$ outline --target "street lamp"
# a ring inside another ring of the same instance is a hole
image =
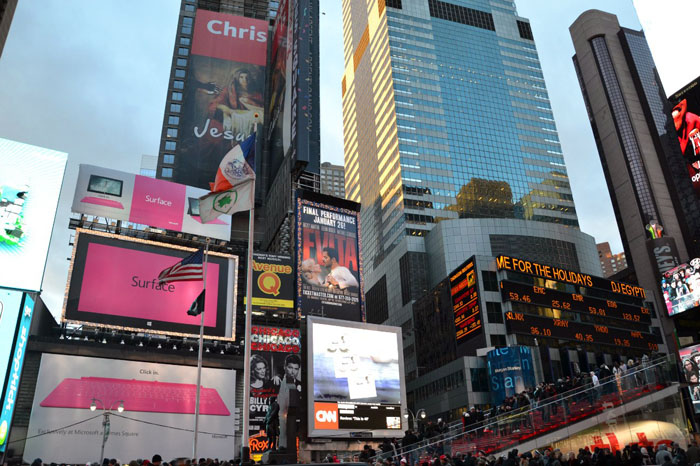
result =
[[[101,449],[100,458],[98,463],[102,464],[104,456],[104,448],[110,432],[110,420],[109,416],[114,408],[114,405],[118,403],[117,410],[121,414],[124,410],[124,400],[118,400],[113,402],[108,409],[101,400],[93,397],[90,406],[90,410],[94,412],[97,408],[97,402],[99,402],[103,410],[103,420],[102,424],[103,428],[103,437],[101,445]]]
[[[420,420],[425,420],[427,416],[426,410],[422,408],[418,410],[415,414],[408,408],[406,408],[407,412],[408,413],[404,414],[404,418],[409,419],[409,413],[412,418],[413,422],[413,429],[417,431],[418,427],[417,421]]]

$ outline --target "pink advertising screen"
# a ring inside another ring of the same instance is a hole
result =
[[[147,242],[121,239],[110,236],[79,231],[76,241],[68,298],[64,312],[64,319],[119,327],[187,334],[199,334],[200,316],[190,316],[186,312],[203,289],[203,281],[191,281],[175,282],[159,285],[157,277],[162,270],[175,264],[192,252]],[[205,299],[204,324],[206,335],[226,337],[231,335],[233,305],[232,294],[234,279],[235,267],[231,267],[231,259],[210,254],[207,266],[207,278]]]

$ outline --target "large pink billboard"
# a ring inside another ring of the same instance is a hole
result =
[[[113,235],[86,231],[78,229],[69,282],[69,290],[64,310],[64,320],[102,325],[113,328],[136,329],[175,334],[199,334],[200,317],[187,315],[187,310],[203,289],[203,281],[177,282],[159,285],[157,277],[162,270],[174,264],[192,252],[190,248],[177,248],[150,241],[124,239]],[[204,314],[204,335],[215,337],[233,338],[234,311],[235,307],[236,257],[210,253],[207,266],[207,277]]]
[[[208,194],[207,190],[96,166],[81,164],[72,206],[73,212],[119,220],[175,231],[225,240],[230,240],[231,220],[229,216],[223,216],[209,223],[202,223],[199,211],[199,197]]]

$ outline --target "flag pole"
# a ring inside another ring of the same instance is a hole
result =
[[[249,227],[248,240],[247,263],[246,302],[245,328],[244,343],[245,343],[244,358],[244,382],[243,411],[241,457],[241,463],[250,462],[249,437],[250,393],[250,381],[251,335],[252,309],[252,272],[254,237],[254,202],[252,207],[249,212]],[[253,192],[255,192],[255,182],[253,179]]]
[[[200,322],[199,345],[198,352],[197,379],[196,395],[195,414],[194,438],[193,445],[193,458],[197,459],[197,444],[199,428],[200,393],[203,352],[203,341],[204,319],[204,309],[202,309],[200,313],[201,318]],[[202,292],[205,293],[207,276],[208,254],[210,240],[207,236],[204,256],[203,275],[203,288]]]

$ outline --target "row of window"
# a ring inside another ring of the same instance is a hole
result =
[[[422,386],[415,390],[415,395],[416,401],[425,400],[431,398],[440,393],[449,391],[464,386],[465,382],[465,375],[463,369],[457,372],[444,377]]]

